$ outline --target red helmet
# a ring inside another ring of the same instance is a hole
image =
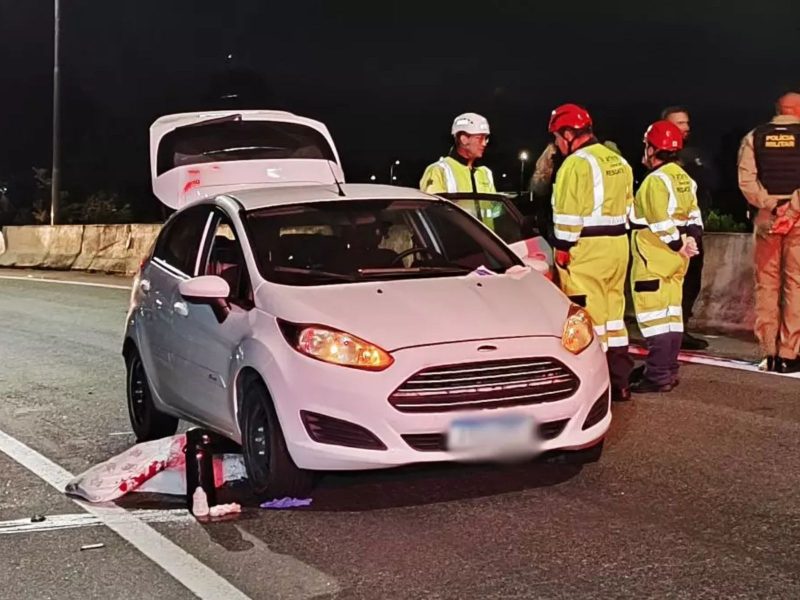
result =
[[[683,135],[680,129],[676,125],[669,121],[665,120],[660,120],[650,125],[645,134],[644,139],[645,143],[651,146],[657,150],[676,152],[683,148]]]
[[[555,133],[565,128],[570,128],[580,130],[588,128],[592,126],[592,120],[587,110],[580,106],[575,104],[564,104],[552,111],[549,126],[549,133]]]

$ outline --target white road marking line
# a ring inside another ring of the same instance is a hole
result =
[[[22,533],[33,533],[38,532],[106,525],[98,516],[87,513],[78,513],[76,514],[63,514],[45,515],[45,520],[40,522],[32,522],[30,518],[26,518],[4,521],[0,521],[0,535]],[[158,510],[139,509],[128,512],[146,523],[169,523],[194,522],[193,518],[186,509]]]
[[[124,436],[131,435],[134,433],[131,431],[124,431],[120,432],[112,432],[107,435],[111,436]]]
[[[678,357],[679,361],[694,364],[726,368],[755,373],[791,378],[800,379],[800,373],[791,373],[789,374],[763,371],[759,369],[758,365],[747,361],[736,359],[723,358],[711,356],[703,356],[696,354],[690,354],[681,352]],[[631,346],[628,353],[640,356],[647,356],[647,350],[636,346]]]
[[[10,276],[0,275],[0,279],[24,281],[31,282],[54,283],[68,285],[74,285],[115,289],[130,291],[132,286],[125,286],[110,284],[88,282],[72,281],[54,279],[39,277],[32,277]]]
[[[223,598],[227,600],[251,600],[247,596],[207,566],[159,533],[134,514],[112,504],[94,505],[75,499],[71,500],[127,541],[201,599],[215,600]],[[26,445],[0,430],[0,450],[62,493],[66,484],[73,478],[72,474]]]

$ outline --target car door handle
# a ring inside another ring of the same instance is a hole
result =
[[[186,317],[189,315],[189,311],[187,303],[181,301],[173,303],[173,309],[175,313],[181,316]]]
[[[147,294],[150,292],[151,288],[151,284],[149,280],[145,279],[144,279],[140,282],[139,286],[142,293]]]

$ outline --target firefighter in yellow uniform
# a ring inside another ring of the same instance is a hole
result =
[[[486,118],[475,113],[464,113],[455,118],[451,128],[451,134],[454,139],[454,146],[449,155],[428,166],[423,174],[420,183],[421,191],[432,194],[475,193],[496,193],[492,172],[488,167],[480,164],[489,140],[490,128]],[[491,228],[495,217],[491,212],[498,204],[490,202],[478,202],[481,215],[476,215],[470,203],[461,205]]]
[[[678,355],[683,337],[682,296],[684,279],[691,257],[697,255],[703,225],[696,195],[697,185],[678,163],[678,152],[683,148],[683,136],[678,127],[669,121],[659,121],[650,126],[645,135],[645,151],[643,162],[651,170],[637,192],[631,214],[632,238],[632,259],[631,282],[634,306],[639,327],[646,340],[649,352],[643,372],[631,389],[636,393],[669,392],[678,382]]]
[[[630,399],[629,380],[633,364],[628,354],[628,337],[624,321],[625,301],[624,290],[629,253],[627,216],[633,199],[633,177],[631,168],[622,156],[597,141],[592,132],[592,120],[585,108],[572,104],[565,104],[552,111],[549,127],[559,152],[566,157],[557,173],[552,198],[554,230],[555,261],[562,290],[575,303],[585,307],[594,322],[595,333],[606,351],[612,387],[612,399],[622,401]]]

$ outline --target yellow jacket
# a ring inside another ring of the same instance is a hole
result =
[[[552,197],[555,244],[558,249],[568,249],[582,237],[624,234],[627,227],[627,216],[633,200],[633,171],[624,158],[601,143],[593,143],[578,150],[567,157],[557,173]]]
[[[420,187],[421,191],[432,194],[449,193],[496,193],[492,173],[486,166],[479,166],[470,168],[459,155],[445,157],[427,167],[420,181]]]
[[[655,245],[665,245],[676,252],[682,247],[681,234],[685,232],[698,237],[703,227],[702,219],[696,196],[697,185],[679,164],[672,162],[661,166],[646,177],[636,194],[631,215],[631,222],[635,228],[641,229],[640,235]]]

